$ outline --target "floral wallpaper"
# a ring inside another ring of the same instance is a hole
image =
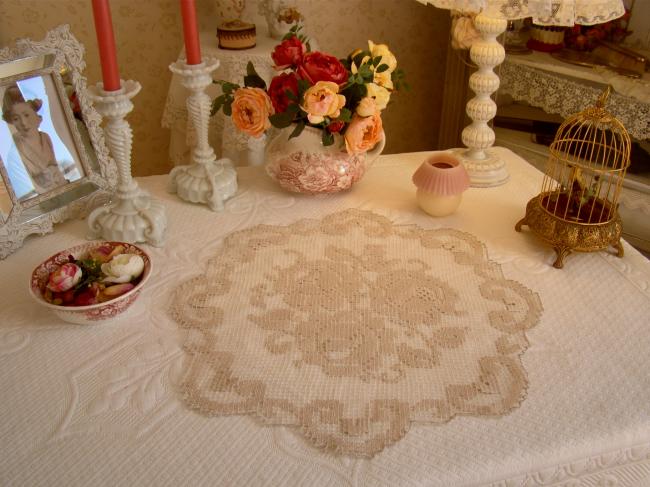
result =
[[[358,47],[366,47],[368,39],[388,44],[397,57],[400,67],[405,70],[411,90],[400,93],[398,101],[385,112],[384,123],[387,136],[386,153],[436,149],[442,102],[446,48],[449,38],[449,17],[446,11],[424,6],[415,1],[399,0],[329,0],[324,10],[322,0],[293,0],[304,16],[306,32],[316,39],[321,49],[341,57]],[[128,117],[134,132],[132,165],[134,176],[168,173],[172,165],[168,157],[169,131],[160,127],[160,123],[171,75],[167,66],[177,58],[183,47],[181,19],[178,0],[150,0],[143,2],[128,0],[111,0],[111,5],[121,78],[138,80],[143,89],[133,100],[135,108]],[[46,31],[60,24],[68,23],[77,39],[86,46],[86,76],[91,84],[101,79],[90,0],[1,0],[0,11],[3,26],[0,32],[0,46],[10,45],[18,38],[42,39]],[[236,0],[196,0],[201,27],[216,32],[216,27],[232,9],[230,5]],[[255,0],[245,0],[243,17],[256,22],[259,32],[266,29]]]

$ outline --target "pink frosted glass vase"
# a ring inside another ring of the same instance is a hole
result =
[[[420,207],[427,213],[433,216],[446,216],[456,211],[461,201],[462,194],[469,186],[469,177],[464,167],[458,159],[449,153],[438,153],[429,157],[415,172],[412,179],[417,189],[416,198]]]
[[[385,136],[380,140],[374,148],[364,153],[351,155],[346,152],[345,145],[342,137],[336,133],[333,145],[325,146],[321,143],[322,130],[314,127],[305,127],[300,136],[289,139],[289,135],[294,129],[293,125],[283,130],[268,144],[265,154],[267,174],[279,183],[282,188],[288,191],[307,194],[332,193],[348,189],[362,177],[367,169],[382,152],[385,144]]]

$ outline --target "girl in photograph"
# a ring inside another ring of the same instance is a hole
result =
[[[4,120],[15,128],[14,139],[15,145],[23,165],[30,177],[34,191],[40,195],[67,183],[57,163],[51,139],[48,134],[39,130],[42,118],[38,113],[43,103],[41,99],[24,100],[23,95],[16,84],[6,89],[3,99],[2,116]],[[14,183],[14,176],[19,178],[21,174],[12,173],[12,168],[18,161],[9,161],[8,172],[18,198],[22,196],[18,190],[17,186],[25,186]]]

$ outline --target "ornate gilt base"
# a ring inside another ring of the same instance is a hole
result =
[[[553,215],[543,208],[541,201],[547,195],[543,193],[530,200],[527,205],[525,216],[515,225],[515,230],[520,232],[522,225],[526,225],[542,240],[552,246],[556,253],[557,257],[553,265],[556,268],[562,268],[564,258],[573,251],[588,252],[604,250],[611,246],[616,249],[618,257],[623,257],[624,250],[620,241],[622,225],[618,212],[614,212],[613,218],[606,222],[594,224],[578,223],[570,222]]]

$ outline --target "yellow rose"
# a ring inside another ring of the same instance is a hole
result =
[[[320,81],[306,90],[303,97],[303,105],[300,106],[308,115],[308,119],[310,123],[317,124],[323,122],[325,117],[335,118],[339,116],[341,108],[345,105],[345,96],[338,94],[339,87],[336,83],[327,81]]]
[[[363,117],[367,117],[372,115],[379,110],[378,109],[376,103],[374,99],[370,97],[364,97],[360,102],[355,111],[359,116]]]
[[[378,110],[373,115],[366,117],[361,117],[355,114],[346,130],[344,136],[347,154],[356,154],[363,153],[371,149],[380,141],[383,132],[382,125],[382,120]]]
[[[271,125],[268,117],[274,113],[270,98],[265,91],[259,88],[238,88],[234,94],[234,99],[232,103],[232,119],[233,123],[238,129],[247,134],[254,137],[260,137]]]
[[[385,109],[389,101],[390,97],[390,92],[385,88],[374,83],[366,83],[367,91],[367,96],[374,99],[378,109],[381,110]]]
[[[375,71],[374,74],[374,80],[373,78],[374,83],[389,90],[392,90],[394,86],[392,80],[390,71],[385,71],[380,73]]]
[[[388,67],[387,73],[391,73],[396,69],[397,65],[397,61],[395,57],[385,44],[375,44],[369,40],[368,43],[369,47],[372,57],[381,57],[380,65],[385,63]]]

